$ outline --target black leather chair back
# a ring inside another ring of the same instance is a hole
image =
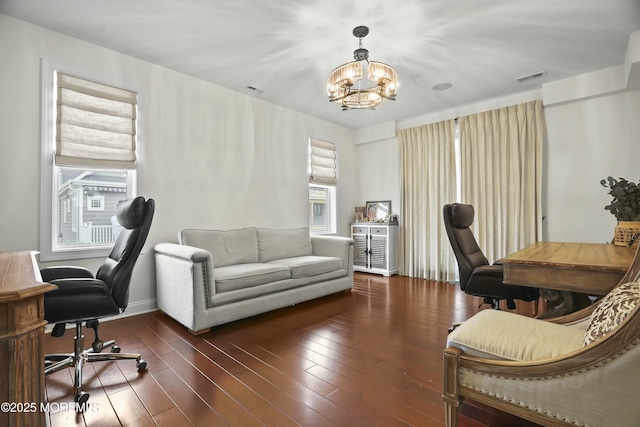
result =
[[[153,199],[146,200],[142,196],[118,202],[116,210],[116,215],[118,222],[123,228],[120,232],[110,253],[96,274],[96,278],[101,280],[110,286],[113,299],[122,311],[127,307],[128,303],[131,275],[137,259],[147,238],[150,228],[155,208],[155,203]]]
[[[470,228],[474,218],[474,209],[472,205],[454,203],[443,206],[443,217],[446,231],[458,263],[460,279],[460,287],[464,291],[474,269],[483,265],[489,265],[488,260],[482,252]]]

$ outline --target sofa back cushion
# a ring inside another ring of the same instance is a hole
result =
[[[258,256],[259,262],[267,262],[278,259],[312,255],[312,248],[308,226],[290,229],[281,229],[257,228],[258,250]]]
[[[258,245],[256,228],[250,226],[250,228],[222,231],[217,230],[195,229],[184,229],[179,232],[179,242],[185,245],[197,247],[205,250],[211,253],[213,261],[214,267],[220,267],[232,265],[258,262]]]

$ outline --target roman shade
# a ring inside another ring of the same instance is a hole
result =
[[[55,163],[59,166],[102,168],[134,169],[136,164],[136,118],[137,96],[135,92],[98,83],[57,72],[57,106]]]
[[[335,144],[310,137],[310,172],[309,179],[310,183],[320,185],[337,185],[337,172],[336,151]]]

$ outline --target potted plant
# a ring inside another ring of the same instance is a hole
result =
[[[609,188],[608,194],[612,196],[613,200],[604,209],[609,211],[615,216],[618,221],[614,237],[614,244],[622,246],[631,246],[636,240],[640,232],[640,182],[637,184],[631,181],[621,178],[616,179],[610,176],[600,181],[602,186]]]

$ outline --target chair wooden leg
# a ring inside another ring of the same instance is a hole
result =
[[[462,352],[460,349],[449,347],[444,350],[443,364],[444,368],[443,377],[443,391],[442,396],[445,406],[445,421],[447,427],[457,427],[458,421],[458,407],[462,399],[458,392],[459,378],[458,365],[459,367],[459,358]]]
[[[458,423],[458,407],[445,402],[445,426],[448,427],[457,427]]]

